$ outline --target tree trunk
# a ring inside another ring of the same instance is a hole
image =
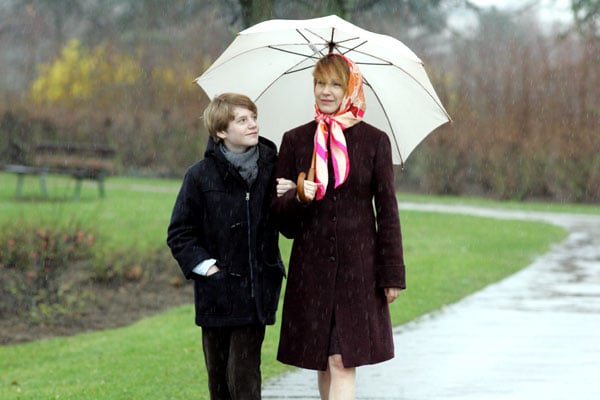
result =
[[[244,27],[248,27],[263,21],[268,20],[272,18],[272,12],[273,0],[240,0],[240,4],[242,9],[242,15]]]

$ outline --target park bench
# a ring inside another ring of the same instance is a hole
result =
[[[44,197],[48,197],[46,178],[49,173],[73,176],[76,181],[74,199],[79,200],[83,180],[95,180],[98,184],[100,198],[105,196],[104,181],[105,177],[113,171],[116,151],[112,147],[100,145],[50,142],[52,143],[41,143],[35,146],[31,157],[32,165],[5,165],[3,170],[17,174],[16,198],[21,198],[23,182],[26,175],[39,175],[40,189]]]

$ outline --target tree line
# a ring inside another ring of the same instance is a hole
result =
[[[533,9],[527,7],[511,12],[476,8],[470,1],[452,0],[425,1],[357,0],[302,1],[260,0],[189,1],[73,0],[6,1],[1,14],[6,16],[0,29],[0,65],[5,73],[0,85],[0,163],[28,162],[29,150],[38,140],[77,141],[114,145],[119,151],[120,173],[177,177],[202,154],[207,136],[199,118],[208,99],[192,81],[224,50],[238,31],[255,22],[270,18],[308,18],[335,13],[365,28],[396,37],[408,45],[425,61],[427,72],[454,122],[436,130],[415,150],[397,176],[399,188],[439,194],[480,194],[506,199],[545,199],[559,201],[600,202],[600,70],[598,20],[600,0],[571,0],[573,24],[550,29],[537,19]],[[449,11],[461,10],[476,20],[472,29],[453,29],[448,23]]]

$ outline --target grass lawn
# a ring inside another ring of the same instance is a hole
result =
[[[34,342],[0,347],[0,399],[163,399],[208,398],[200,340],[200,330],[193,325],[193,310],[191,304],[139,321],[126,327]],[[391,307],[393,323],[398,325],[457,300],[528,265],[535,257],[547,251],[550,244],[565,238],[563,229],[536,222],[510,221],[422,212],[401,211],[408,288]],[[32,177],[26,178],[25,199],[18,201],[14,199],[16,177],[0,173],[0,226],[43,221],[54,225],[74,220],[98,230],[100,252],[131,248],[149,250],[164,247],[165,231],[180,181],[125,178],[110,178],[107,182],[107,197],[99,201],[94,183],[84,184],[80,202],[65,201],[72,193],[73,183],[67,179],[52,177],[48,183],[52,201],[37,201],[37,181]],[[289,369],[275,360],[279,327],[268,327],[263,352],[263,377],[268,378]],[[457,202],[461,200],[423,196],[401,195],[408,201],[446,201]],[[561,212],[580,211],[580,207],[561,205],[554,209]],[[503,207],[503,203],[470,199],[472,203]],[[282,251],[285,261],[289,255],[289,241],[282,238]],[[543,205],[545,211],[553,211],[553,205]]]
[[[56,225],[78,223],[96,230],[100,237],[104,249],[135,247],[139,251],[165,246],[166,229],[180,182],[169,180],[137,179],[129,178],[109,178],[106,182],[106,198],[99,199],[96,183],[91,181],[84,181],[80,200],[76,202],[72,200],[75,183],[74,179],[66,177],[50,176],[48,182],[49,199],[41,199],[36,177],[30,176],[25,179],[22,200],[15,200],[16,178],[11,174],[0,173],[0,224],[13,223],[23,224],[24,222],[40,224]]]
[[[453,196],[439,196],[408,193],[401,193],[397,196],[400,201],[421,203],[432,203],[455,204],[475,206],[480,206],[507,209],[535,211],[543,212],[591,214],[600,215],[600,206],[597,204],[582,204],[556,203],[537,201],[529,201],[523,202],[511,200],[505,201],[498,201],[490,199],[485,199],[477,197]]]

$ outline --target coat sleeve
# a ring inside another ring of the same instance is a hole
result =
[[[277,227],[282,234],[286,237],[292,239],[298,236],[300,232],[302,217],[304,211],[307,206],[299,202],[296,198],[296,190],[290,190],[281,197],[277,197],[275,192],[272,201],[272,208],[275,218]],[[278,159],[276,166],[276,178],[284,178],[296,182],[298,173],[295,166],[294,144],[291,135],[285,134],[282,139]]]
[[[388,136],[384,134],[380,136],[376,152],[373,183],[373,189],[377,222],[377,286],[381,288],[392,287],[405,288],[405,267],[403,257],[402,237],[395,188],[391,146]]]
[[[204,241],[203,216],[205,205],[192,172],[188,171],[185,176],[182,185],[175,202],[167,232],[167,243],[174,257],[177,261],[184,275],[187,279],[191,279],[193,275],[193,269],[202,261],[212,258],[203,245]]]

